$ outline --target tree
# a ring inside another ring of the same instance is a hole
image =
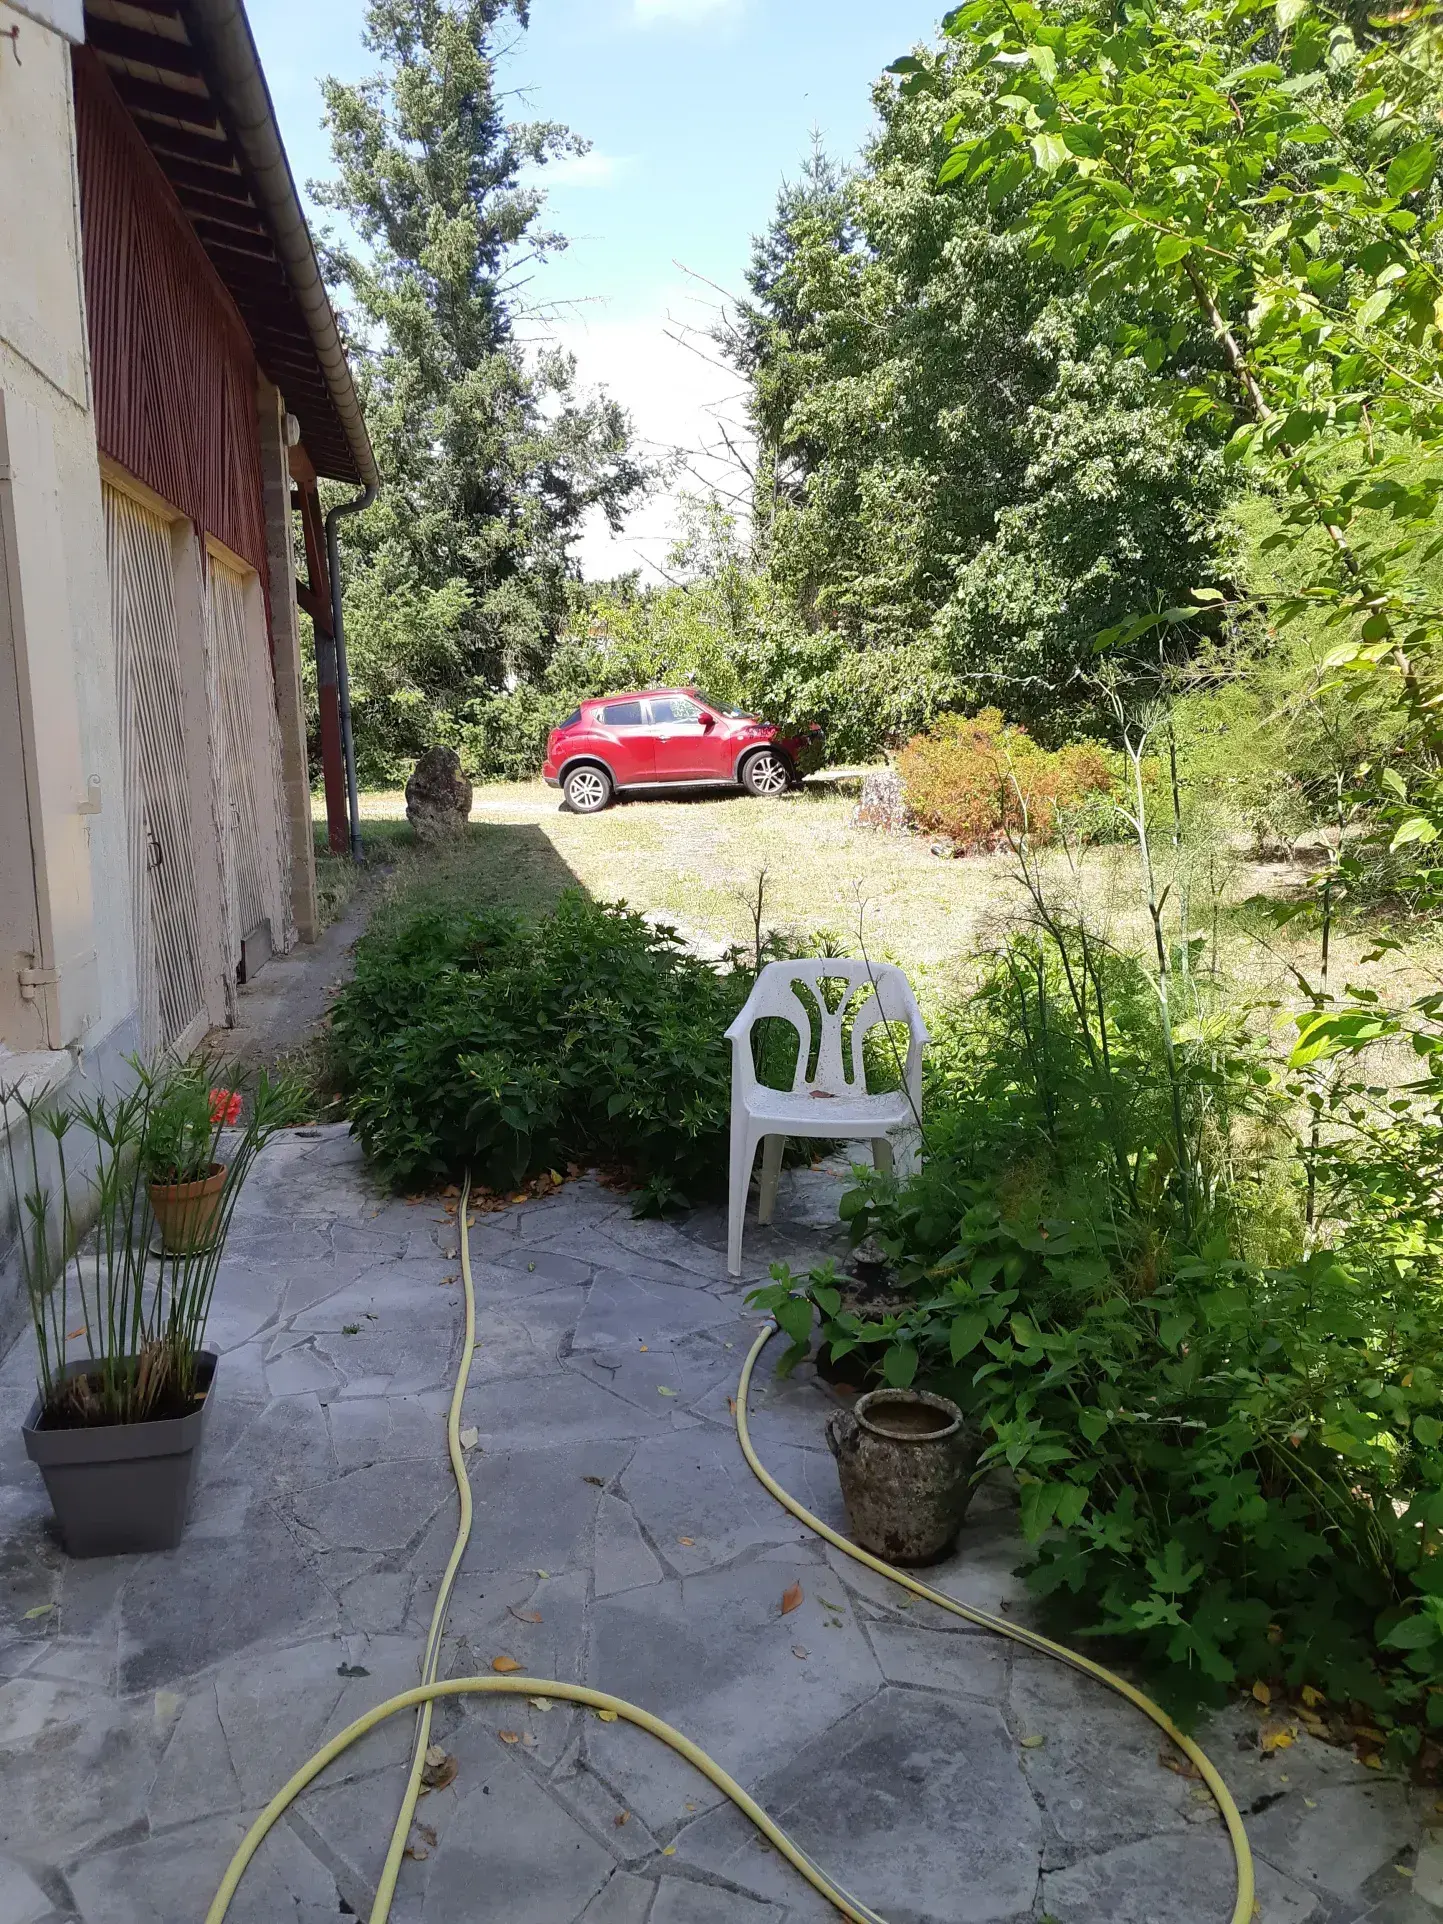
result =
[[[337,173],[311,189],[320,202],[343,216],[356,241],[331,238],[325,255],[329,278],[345,292],[361,365],[362,395],[385,486],[378,503],[354,525],[350,592],[358,742],[372,775],[449,733],[456,704],[543,664],[565,617],[571,547],[591,509],[603,509],[614,527],[648,478],[630,448],[629,422],[614,401],[577,395],[574,362],[559,352],[529,358],[517,336],[519,269],[564,244],[538,224],[545,196],[525,175],[586,144],[553,123],[509,123],[497,89],[498,35],[508,19],[525,28],[526,0],[370,0],[364,38],[380,69],[360,85],[324,81],[325,112]]]
[[[1028,250],[982,189],[939,195],[936,177],[950,150],[949,121],[981,97],[967,63],[946,47],[912,57],[927,88],[883,82],[875,94],[882,128],[860,165],[844,179],[815,156],[800,182],[783,191],[771,229],[757,244],[734,356],[751,380],[754,424],[777,484],[756,512],[771,577],[810,626],[830,632],[855,651],[925,648],[931,667],[930,703],[996,703],[1047,733],[1075,727],[1096,632],[1141,608],[1168,606],[1211,572],[1226,485],[1215,441],[1175,420],[1148,380],[1115,346],[1115,318],[1087,297],[1074,272]]]
[[[1283,621],[1322,611],[1339,635],[1334,668],[1391,669],[1434,756],[1443,740],[1443,614],[1426,564],[1438,550],[1436,450],[1443,435],[1443,212],[1436,175],[1438,31],[1428,8],[1372,20],[1360,36],[1343,16],[1304,0],[1132,10],[1122,23],[1098,8],[1062,21],[1024,0],[974,0],[945,22],[980,92],[974,112],[948,123],[954,146],[939,175],[1002,206],[1031,254],[1081,278],[1091,303],[1118,316],[1117,343],[1159,378],[1156,389],[1182,424],[1212,423],[1232,461],[1278,492],[1287,513],[1275,544],[1316,559],[1296,591],[1268,612]],[[931,77],[911,58],[897,64],[914,99],[933,93]],[[1140,611],[1115,637],[1130,641],[1160,617]]]

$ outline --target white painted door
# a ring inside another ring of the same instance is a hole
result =
[[[195,825],[190,812],[184,727],[185,706],[170,526],[128,495],[109,485],[103,489],[136,942],[142,1048],[148,1055],[164,1049],[188,1050],[204,1033],[207,1026],[197,900]]]

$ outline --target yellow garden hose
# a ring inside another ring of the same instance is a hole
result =
[[[486,1675],[439,1681],[435,1679],[450,1593],[470,1536],[473,1506],[458,1424],[475,1348],[475,1303],[469,1251],[469,1178],[458,1205],[461,1267],[465,1299],[465,1342],[447,1421],[448,1449],[459,1496],[458,1532],[438,1592],[425,1647],[420,1685],[377,1704],[320,1748],[276,1794],[247,1831],[206,1914],[205,1924],[222,1924],[244,1872],[267,1834],[298,1796],[325,1768],[372,1728],[413,1707],[420,1711],[406,1788],[370,1914],[370,1924],[386,1924],[420,1789],[434,1702],[443,1697],[481,1695],[540,1697],[577,1704],[642,1728],[665,1743],[717,1787],[795,1869],[851,1924],[886,1924],[878,1914],[830,1880],[722,1767],[672,1726],[636,1705],[589,1687],[520,1676]],[[856,1546],[810,1512],[778,1484],[758,1458],[750,1438],[746,1406],[755,1365],[777,1328],[771,1323],[761,1330],[744,1363],[736,1397],[736,1432],[745,1460],[765,1489],[797,1519],[844,1554],[940,1608],[1062,1662],[1115,1690],[1150,1718],[1196,1769],[1224,1817],[1236,1861],[1236,1900],[1229,1924],[1251,1924],[1255,1906],[1252,1858],[1241,1816],[1222,1778],[1204,1752],[1143,1692],[1101,1665],[1029,1629],[961,1603]]]

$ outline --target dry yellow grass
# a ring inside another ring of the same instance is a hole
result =
[[[557,793],[540,783],[479,787],[466,839],[445,853],[418,848],[405,821],[400,791],[366,793],[361,804],[372,856],[390,866],[383,893],[390,907],[424,896],[544,911],[568,885],[672,920],[685,935],[723,944],[748,941],[758,876],[766,872],[765,925],[798,933],[823,931],[856,953],[860,931],[872,956],[901,963],[924,990],[940,991],[972,975],[978,959],[1030,912],[1011,854],[939,858],[923,837],[882,833],[853,823],[857,780],[832,776],[810,780],[799,792],[768,800],[724,793],[628,800],[590,818],[563,811]],[[1302,996],[1292,971],[1315,972],[1317,938],[1301,929],[1278,932],[1242,905],[1252,896],[1282,894],[1302,884],[1306,870],[1252,861],[1216,844],[1172,859],[1161,851],[1161,881],[1174,883],[1167,917],[1175,935],[1179,889],[1190,889],[1188,926],[1233,985],[1251,998],[1279,1000],[1275,1021],[1285,1030]],[[1151,935],[1134,849],[1123,845],[1090,850],[1077,877],[1056,851],[1042,858],[1047,891],[1061,909],[1080,901],[1091,923],[1119,946],[1150,948]],[[1368,934],[1343,931],[1334,942],[1334,983],[1365,980],[1391,997],[1419,992],[1430,957],[1365,965]]]

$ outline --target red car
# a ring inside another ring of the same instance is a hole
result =
[[[784,739],[773,725],[713,701],[696,690],[663,689],[587,700],[550,734],[543,772],[547,784],[562,787],[568,805],[579,814],[605,809],[618,791],[662,785],[710,786],[738,784],[757,796],[778,795],[798,779],[800,756],[820,730]]]

